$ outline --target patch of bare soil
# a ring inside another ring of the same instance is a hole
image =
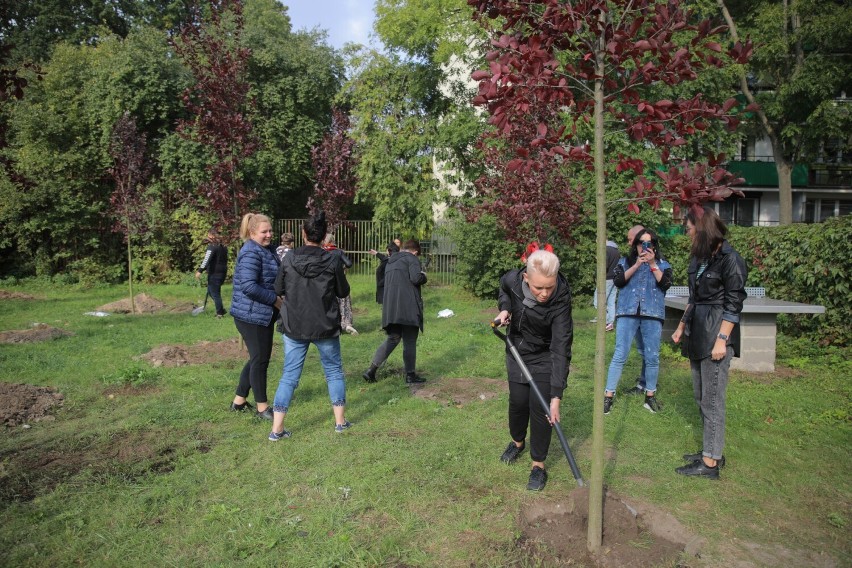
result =
[[[13,292],[2,290],[0,290],[0,300],[10,300],[8,299],[17,300],[35,300],[36,297],[28,294],[17,292]]]
[[[0,332],[0,343],[14,344],[15,343],[32,343],[56,339],[62,337],[75,335],[72,332],[54,327],[41,323],[36,323],[30,329],[24,330],[13,330]]]
[[[587,565],[605,568],[638,568],[676,565],[681,557],[695,556],[703,540],[692,535],[673,517],[646,504],[638,504],[605,492],[603,514],[603,531],[601,551],[597,557],[592,557],[587,550],[588,510],[588,487],[573,490],[566,501],[538,500],[527,503],[521,510],[519,521],[522,535],[515,544],[543,565],[568,566]]]
[[[190,346],[176,345],[164,345],[156,347],[138,358],[148,362],[155,367],[173,367],[200,364],[207,364],[225,361],[245,359],[247,354],[245,348],[240,346],[238,339],[234,338],[215,342],[204,341]]]
[[[46,448],[39,446],[21,446],[7,452],[0,452],[0,504],[18,501],[28,501],[52,491],[57,485],[70,480],[81,471],[86,470],[86,482],[102,483],[115,476],[131,481],[145,476],[169,473],[174,470],[174,463],[180,458],[195,452],[203,453],[210,452],[212,441],[204,438],[200,427],[195,436],[191,433],[159,430],[117,432],[105,440],[77,440],[62,447]]]
[[[168,306],[163,302],[147,295],[144,292],[134,296],[135,313],[144,314],[152,314],[169,310]],[[98,311],[112,313],[128,314],[132,312],[130,299],[127,298],[103,305],[95,309]],[[187,311],[191,311],[191,306]]]
[[[493,399],[501,393],[507,391],[506,381],[501,379],[481,378],[444,378],[420,384],[411,385],[410,390],[415,397],[442,402],[453,405],[460,406],[473,402]]]
[[[43,387],[24,384],[19,384],[0,382],[0,422],[8,427],[34,422],[54,420],[56,418],[48,413],[54,408],[61,406],[64,401],[64,395],[49,387]]]

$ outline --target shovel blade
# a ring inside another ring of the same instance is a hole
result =
[[[193,316],[196,316],[200,314],[204,311],[205,307],[204,306],[200,306],[193,309],[191,313],[192,313]]]

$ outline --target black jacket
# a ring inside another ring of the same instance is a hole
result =
[[[353,265],[353,263],[343,250],[336,247],[332,247],[325,249],[329,252],[342,264],[345,269],[350,269]]]
[[[420,287],[427,282],[427,276],[422,271],[421,265],[416,255],[407,251],[401,251],[393,254],[388,260],[385,271],[385,282],[383,299],[382,322],[383,330],[393,324],[399,325],[416,326],[423,332],[423,305]]]
[[[532,307],[525,306],[522,284],[526,267],[510,271],[501,278],[498,300],[499,311],[508,310],[511,315],[508,334],[529,370],[534,376],[548,370],[550,375],[551,396],[561,398],[567,383],[573,338],[573,325],[570,286],[560,273],[557,278],[557,288],[546,304],[535,303]],[[509,380],[513,382],[526,382],[522,375],[510,373]],[[511,356],[507,348],[507,358]]]
[[[700,262],[692,257],[688,268],[689,308],[684,317],[685,327],[682,342],[682,354],[693,360],[700,360],[710,356],[723,320],[738,324],[746,295],[745,288],[747,269],[744,261],[727,241],[723,241],[721,248],[710,260],[701,277],[696,278]],[[739,326],[735,326],[727,344],[734,346],[735,356],[739,356]]]
[[[228,253],[226,247],[218,243],[210,243],[205,251],[205,255],[197,271],[200,272],[208,271],[208,277],[224,281],[227,273]]]
[[[378,252],[376,255],[380,262],[376,270],[376,301],[378,304],[382,304],[384,291],[386,266],[389,258],[389,256]]]
[[[621,257],[620,251],[613,241],[607,241],[607,245],[605,250],[606,258],[606,280],[613,280],[615,276],[615,269],[618,264]]]
[[[310,340],[334,337],[340,335],[339,299],[350,295],[350,288],[341,263],[335,255],[317,246],[304,246],[288,252],[281,264],[275,283],[275,294],[284,297],[281,313],[280,331],[293,339]]]

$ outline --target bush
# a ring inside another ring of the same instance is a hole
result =
[[[822,315],[779,315],[779,329],[790,336],[806,335],[824,345],[847,345],[852,337],[852,328],[848,323],[852,317],[850,306],[850,279],[852,275],[852,243],[848,237],[852,232],[852,216],[848,215],[817,224],[798,224],[774,227],[730,227],[728,238],[734,248],[740,253],[749,269],[747,285],[765,287],[767,296],[783,300],[822,305],[827,311]],[[671,238],[664,254],[673,267],[675,285],[685,285],[689,253],[689,239],[683,235]]]
[[[492,215],[483,215],[476,223],[460,222],[456,223],[453,229],[453,238],[457,246],[456,281],[479,298],[496,298],[501,276],[509,270],[520,266],[517,247],[513,242],[508,241]]]

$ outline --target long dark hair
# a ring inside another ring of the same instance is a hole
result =
[[[641,237],[646,234],[651,235],[651,243],[654,253],[655,260],[659,261],[661,260],[659,240],[656,234],[649,229],[643,229],[637,233],[631,245],[631,248],[627,258],[628,263],[628,267],[633,266],[636,262],[640,253],[638,250],[641,245]]]
[[[308,241],[319,244],[321,244],[327,233],[327,224],[325,212],[321,210],[317,213],[309,217],[303,224],[303,230]]]
[[[686,218],[695,228],[695,234],[693,238],[691,250],[691,255],[701,261],[706,261],[710,259],[724,240],[727,233],[727,228],[714,209],[706,206],[703,209],[703,214],[699,217],[692,211],[686,214]]]

